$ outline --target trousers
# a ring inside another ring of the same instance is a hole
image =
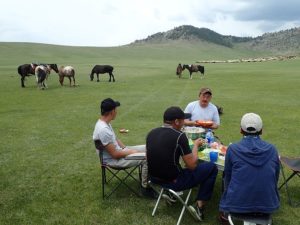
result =
[[[206,201],[210,200],[212,195],[215,182],[218,172],[218,170],[215,164],[210,162],[205,162],[198,164],[196,168],[194,170],[188,169],[187,168],[183,169],[177,178],[173,182],[167,183],[162,183],[160,184],[162,187],[171,189],[177,192],[177,191],[181,191],[192,188],[198,186],[199,186],[196,200],[199,200]]]

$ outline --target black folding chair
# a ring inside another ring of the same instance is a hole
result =
[[[280,156],[281,168],[281,170],[284,181],[279,188],[279,191],[284,185],[286,190],[289,204],[294,207],[298,207],[300,206],[300,202],[292,202],[288,186],[288,183],[296,174],[299,178],[300,176],[300,158],[293,158],[282,156]],[[292,173],[286,180],[286,177],[284,171],[283,165],[292,171]],[[298,190],[300,190],[299,187]]]
[[[255,224],[264,225],[271,225],[272,223],[272,221],[271,214],[257,213],[229,213],[228,218],[230,225],[234,225],[233,220],[243,221],[244,225],[257,225]]]
[[[102,174],[101,178],[102,184],[102,198],[104,199],[109,197],[121,186],[125,186],[129,190],[135,194],[135,195],[140,196],[140,193],[130,186],[133,186],[128,184],[127,183],[128,179],[132,180],[140,186],[141,170],[141,164],[137,164],[136,166],[126,167],[117,167],[109,165],[103,161],[103,155],[104,147],[99,139],[94,141],[96,149],[96,150],[99,155]],[[109,193],[105,193],[105,187],[111,182],[112,186],[108,192]],[[133,176],[133,174],[137,169],[139,173],[139,179]],[[119,181],[116,183],[112,181],[114,181]],[[130,157],[129,160],[131,160]]]

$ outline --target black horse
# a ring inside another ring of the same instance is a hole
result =
[[[113,78],[113,82],[115,82],[115,80],[114,76],[112,72],[113,72],[113,67],[109,65],[95,65],[91,72],[90,76],[90,80],[93,81],[94,78],[94,74],[98,75],[97,76],[97,82],[99,82],[99,74],[109,73],[110,79],[109,77],[109,82],[111,82],[111,78]]]
[[[18,72],[21,77],[21,87],[25,88],[24,81],[26,76],[35,75],[35,69],[37,65],[38,67],[38,65],[33,63],[31,64],[24,64],[19,66],[18,68]]]
[[[187,64],[183,65],[183,69],[181,70],[188,69],[190,74],[190,79],[192,79],[192,74],[193,72],[197,72],[199,71],[202,75],[201,80],[204,76],[204,66],[198,65],[193,65],[195,64],[189,65],[185,65]]]
[[[44,65],[49,68],[49,74],[51,69],[53,69],[57,74],[58,72],[57,64],[40,64],[32,63],[30,64],[24,64],[19,66],[18,68],[18,72],[21,77],[21,87],[25,87],[24,83],[25,79],[26,76],[35,75],[35,71],[36,67],[40,65]]]

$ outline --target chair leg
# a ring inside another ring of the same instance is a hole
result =
[[[283,185],[285,185],[286,193],[287,193],[288,201],[291,206],[295,206],[295,207],[299,205],[299,203],[297,204],[293,204],[292,202],[288,188],[288,184],[287,184],[289,180],[297,174],[298,173],[294,171],[289,177],[287,180],[284,173],[284,169],[282,163],[281,166],[281,170],[284,181],[284,183],[279,187],[279,191]]]
[[[105,168],[102,168],[102,199],[106,198],[105,197],[105,189],[106,177]]]
[[[178,198],[181,202],[183,205],[183,207],[181,211],[180,215],[178,219],[177,225],[179,225],[181,221],[186,208],[188,208],[187,202],[188,203],[192,190],[193,189],[190,189],[187,196],[185,201],[183,201],[181,197],[178,197]],[[174,195],[177,196],[177,194]]]
[[[139,166],[136,166],[132,168],[131,167],[130,171],[124,170],[124,171],[126,174],[126,176],[122,179],[119,177],[117,175],[119,171],[118,171],[114,173],[112,170],[108,169],[111,173],[113,177],[110,179],[115,178],[119,180],[119,182],[113,189],[109,194],[105,195],[106,198],[110,197],[115,191],[116,190],[122,185],[126,186],[128,189],[138,196],[140,196],[140,194],[130,186],[126,183],[126,181],[129,177],[133,178],[137,183],[138,181],[138,180],[132,176],[133,171],[135,171],[135,169]]]
[[[228,216],[228,220],[230,225],[234,225],[234,224],[232,220],[230,213]]]
[[[159,203],[161,199],[162,195],[164,191],[164,190],[162,187],[161,190],[159,194],[159,196],[157,200],[154,208],[152,214],[152,216],[154,216],[157,209]]]

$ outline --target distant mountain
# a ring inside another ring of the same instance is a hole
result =
[[[141,40],[137,40],[130,44],[156,44],[180,40],[187,41],[193,41],[206,42],[231,48],[237,47],[242,48],[262,51],[266,51],[276,53],[300,53],[300,28],[295,28],[283,31],[276,32],[272,33],[267,33],[261,36],[255,37],[240,37],[228,35],[222,35],[209,29],[205,28],[199,28],[192,26],[188,25],[184,25],[175,28],[171,30],[165,32],[161,32],[151,35],[146,38]]]

